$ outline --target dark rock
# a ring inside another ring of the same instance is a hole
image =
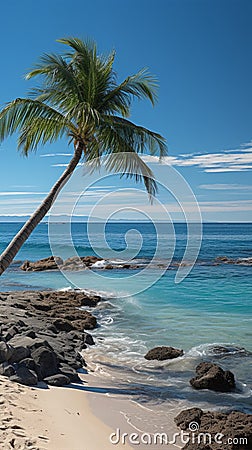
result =
[[[21,359],[20,365],[21,367],[21,365],[26,367],[31,370],[36,372],[37,374],[38,368],[38,367],[35,362],[32,358],[26,358],[22,360]]]
[[[214,412],[204,412],[198,408],[193,408],[181,412],[174,420],[177,425],[183,430],[186,430],[191,437],[190,423],[197,422],[199,426],[199,430],[193,431],[193,438],[182,448],[188,450],[221,450],[248,450],[252,448],[252,415],[237,411],[232,411],[228,413]],[[206,436],[206,444],[202,438],[202,434]],[[218,436],[219,442],[216,442],[215,437]]]
[[[78,352],[82,352],[83,350],[87,349],[87,345],[86,344],[82,342],[77,348],[77,349]]]
[[[56,319],[53,323],[54,327],[58,330],[56,331],[63,331],[68,332],[74,329],[73,325],[72,324],[69,320],[58,318],[60,319]]]
[[[24,310],[27,308],[27,305],[25,301],[18,300],[14,300],[9,302],[10,306],[17,309]]]
[[[11,357],[13,353],[13,349],[8,344],[3,341],[0,341],[0,363],[10,360]]]
[[[28,271],[33,271],[54,270],[59,268],[58,266],[62,265],[63,264],[63,260],[62,259],[58,257],[51,256],[47,258],[46,258],[33,262],[29,261],[25,261],[21,266],[21,270]]]
[[[76,358],[70,357],[67,355],[65,355],[65,357],[64,362],[71,367],[76,370],[81,369],[83,366],[82,362],[77,360]]]
[[[144,357],[148,360],[158,360],[160,361],[169,359],[173,359],[179,357],[183,355],[183,350],[178,349],[171,347],[163,346],[159,346],[161,347],[156,347],[148,351],[147,353]]]
[[[70,382],[79,383],[81,382],[81,380],[77,372],[71,367],[67,365],[61,365],[60,368],[60,373],[61,373],[66,376],[70,379]]]
[[[9,377],[15,374],[15,370],[14,367],[7,362],[5,362],[0,364],[0,375],[6,376]]]
[[[31,352],[36,349],[42,347],[46,347],[52,350],[53,350],[52,346],[49,344],[48,340],[42,339],[38,338],[32,339],[32,340],[28,346],[30,348]]]
[[[5,336],[6,341],[8,341],[16,335],[19,331],[17,327],[15,326],[10,326],[12,327],[8,328],[8,330]]]
[[[218,256],[214,261],[215,265],[224,264],[235,264],[240,265],[251,266],[252,264],[252,258],[241,258],[235,259],[229,258],[226,256]]]
[[[229,392],[235,389],[235,379],[233,373],[229,371],[225,371],[220,367],[218,365],[206,362],[201,362],[196,368],[196,377],[190,380],[190,384],[196,389],[208,389],[220,392]]]
[[[41,377],[43,378],[48,377],[52,375],[55,375],[58,371],[58,361],[56,353],[52,350],[46,347],[40,347],[32,351],[32,357],[35,362],[40,368]]]
[[[67,333],[67,339],[69,339],[71,341],[81,341],[83,337],[85,334],[86,333],[82,333],[76,330],[73,330]]]
[[[53,322],[53,326],[54,325],[58,331],[63,331],[68,332],[74,330],[78,330],[83,332],[84,329],[90,330],[95,328],[97,324],[96,318],[90,313],[86,311],[71,311],[71,313],[67,312],[60,311],[61,317],[57,317]],[[57,312],[52,312],[52,316],[59,316],[59,311]]]
[[[85,332],[83,335],[83,342],[88,345],[95,345],[94,339],[93,338],[91,334]]]
[[[64,261],[63,265],[61,267],[62,270],[74,271],[75,270],[83,270],[87,268],[86,264],[82,261],[80,257],[71,257]]]
[[[101,297],[97,295],[86,295],[80,294],[79,298],[78,296],[79,303],[80,301],[80,306],[84,306],[93,307],[97,306],[101,299]]]
[[[35,340],[30,337],[22,334],[17,334],[19,335],[15,335],[8,343],[14,347],[30,347],[33,343],[34,341]]]
[[[95,307],[101,299],[98,295],[88,294],[84,292],[74,290],[65,292],[51,291],[30,291],[0,293],[1,313],[2,323],[0,341],[6,359],[6,344],[12,353],[9,362],[13,367],[5,370],[11,376],[16,376],[15,381],[21,381],[22,376],[12,372],[22,367],[37,374],[39,380],[43,379],[56,374],[66,375],[72,382],[81,382],[76,370],[85,367],[85,362],[77,350],[94,344],[92,337],[89,333],[84,333],[84,329],[93,329],[96,325],[96,319],[91,313],[84,310],[83,306]],[[3,370],[7,367],[5,358]],[[8,337],[8,344],[4,337]]]
[[[101,261],[102,259],[102,258],[94,256],[84,256],[86,257],[81,257],[81,261],[88,267],[92,266],[92,265],[98,261]]]
[[[96,262],[101,260],[103,259],[95,256],[87,256],[85,257],[72,257],[65,260],[61,268],[64,270],[83,270],[90,267]]]
[[[211,355],[220,356],[232,356],[236,355],[240,357],[241,356],[250,356],[252,353],[244,348],[245,347],[231,346],[214,345],[209,349]]]
[[[51,324],[47,326],[47,330],[51,331],[52,333],[57,334],[58,332],[57,328],[52,324]]]
[[[28,336],[21,334],[22,335],[17,335],[9,341],[9,345],[10,343],[14,348],[14,350],[22,347],[26,347],[29,351],[29,355],[28,352],[22,359],[27,357],[30,356],[30,352],[31,352],[37,348],[42,347],[47,347],[51,349],[52,349],[50,345],[47,341],[43,339],[37,338],[34,339]],[[19,362],[17,361],[16,361],[14,362]]]
[[[33,371],[24,366],[20,366],[16,368],[16,374],[10,376],[10,380],[13,381],[29,386],[36,385],[38,381],[38,379],[36,373]]]
[[[42,301],[38,302],[32,302],[32,307],[36,309],[36,310],[43,311],[49,311],[51,307],[50,306],[49,304]]]
[[[50,385],[55,386],[62,386],[70,384],[70,380],[69,377],[60,373],[58,373],[52,376],[49,376],[43,379],[43,381]]]
[[[233,260],[232,260],[226,256],[220,256],[216,258],[215,257],[215,261],[219,263],[229,263],[231,260],[233,263]]]
[[[27,325],[25,322],[20,319],[16,322],[16,326],[20,328],[26,327]]]
[[[251,266],[252,264],[252,258],[238,258],[235,262],[235,264],[243,265],[247,266]]]
[[[28,347],[22,346],[16,346],[18,347],[14,347],[13,350],[11,358],[9,360],[10,363],[17,363],[21,361],[21,360],[30,356],[30,350]]]
[[[86,363],[82,355],[80,354],[82,353],[76,352],[76,361],[80,363],[81,365],[81,366],[85,367],[86,365]]]
[[[73,321],[74,328],[80,331],[89,330],[93,330],[97,325],[97,319],[90,313],[86,311],[86,316],[81,319]]]
[[[174,421],[179,428],[183,430],[187,430],[189,426],[190,423],[195,422],[199,424],[200,426],[200,419],[203,413],[203,411],[196,407],[195,408],[191,408],[183,411],[175,417]]]
[[[30,331],[25,332],[25,336],[29,337],[33,339],[35,339],[37,337],[35,332],[32,330],[28,330]]]

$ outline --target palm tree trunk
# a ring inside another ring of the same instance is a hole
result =
[[[67,182],[80,160],[84,149],[83,143],[77,142],[75,146],[75,150],[74,155],[72,159],[63,174],[55,184],[43,202],[21,229],[12,240],[0,257],[0,276],[7,269],[14,258],[24,243],[28,238],[32,232],[45,216],[47,214],[62,188]]]

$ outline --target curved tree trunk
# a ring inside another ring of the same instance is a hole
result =
[[[12,240],[0,257],[0,276],[6,270],[24,243],[28,238],[32,232],[45,216],[47,214],[62,188],[67,182],[80,160],[84,149],[83,145],[80,143],[76,143],[74,155],[72,159],[63,174],[55,184],[43,202]]]

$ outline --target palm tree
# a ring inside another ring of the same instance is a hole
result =
[[[0,141],[18,131],[18,147],[26,156],[40,145],[53,142],[65,136],[74,147],[74,154],[68,166],[39,207],[13,239],[0,257],[0,275],[6,270],[21,247],[35,228],[49,211],[58,194],[74,171],[81,159],[90,164],[94,161],[99,164],[101,156],[105,156],[104,164],[107,170],[124,173],[128,177],[134,177],[136,181],[142,181],[150,195],[155,195],[157,187],[152,173],[139,154],[146,151],[153,155],[164,156],[167,152],[165,141],[162,136],[128,120],[133,99],[149,99],[154,106],[157,97],[156,93],[157,83],[145,68],[132,76],[127,77],[122,83],[117,84],[113,64],[115,56],[114,51],[107,57],[98,55],[95,43],[74,38],[58,39],[59,43],[67,45],[69,49],[63,55],[53,54],[44,54],[38,64],[26,75],[27,79],[38,77],[40,85],[30,92],[27,98],[18,98],[7,104],[0,114]]]

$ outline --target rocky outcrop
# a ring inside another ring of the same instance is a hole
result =
[[[28,260],[23,263],[20,268],[25,271],[36,271],[53,270],[58,269],[59,266],[63,264],[63,260],[62,259],[58,257],[50,256],[50,257],[39,260],[34,262],[28,261]]]
[[[15,373],[9,377],[11,381],[14,381],[19,383],[22,384],[30,386],[36,385],[38,381],[38,377],[35,371],[32,370],[27,368],[26,366],[21,365],[17,367],[16,366]]]
[[[45,382],[50,385],[55,386],[63,386],[69,384],[70,384],[70,380],[66,375],[62,374],[57,374],[50,376],[44,379]]]
[[[81,382],[77,370],[86,366],[85,362],[80,352],[88,346],[95,344],[91,335],[84,330],[94,329],[97,323],[96,318],[88,311],[81,309],[85,306],[95,307],[101,299],[101,297],[76,291],[61,292],[47,291],[37,292],[33,291],[0,293],[0,314],[2,322],[0,328],[0,374],[8,377],[13,381],[28,385],[36,385],[39,380],[52,385],[59,386],[74,382]]]
[[[252,259],[251,257],[245,258],[237,258],[237,259],[226,257],[228,256],[219,256],[214,260],[214,264],[216,265],[223,264],[231,264],[242,265],[251,266],[252,264]]]
[[[26,271],[40,271],[53,270],[76,271],[85,270],[89,269],[96,270],[126,269],[138,269],[145,266],[145,264],[140,265],[133,262],[132,264],[128,263],[117,262],[113,261],[105,260],[96,256],[92,255],[90,256],[81,257],[75,256],[69,258],[64,261],[59,257],[51,256],[34,262],[30,261],[25,261],[20,267],[21,270]]]
[[[215,364],[206,362],[201,362],[196,368],[196,376],[189,381],[193,388],[198,389],[208,389],[220,392],[230,392],[235,389],[235,379],[233,373],[229,371],[224,371],[222,368]]]
[[[173,359],[183,355],[183,350],[182,350],[167,346],[160,346],[152,349],[148,351],[144,358],[148,360],[157,360],[161,361],[171,359]]]
[[[90,267],[97,262],[103,259],[95,256],[77,257],[71,257],[64,261],[59,257],[55,256],[51,256],[46,258],[39,260],[33,262],[28,260],[23,263],[20,268],[24,271],[36,271],[55,270],[59,269],[66,270],[82,270]]]
[[[178,267],[191,266],[192,262],[182,262],[173,261],[171,265],[167,265],[167,262],[150,263],[143,259],[142,261],[138,259],[135,263],[134,259],[130,262],[115,261],[105,260],[100,257],[92,255],[84,257],[78,256],[74,256],[64,260],[61,258],[56,256],[52,256],[36,261],[26,261],[21,264],[20,269],[26,271],[40,271],[53,270],[76,271],[91,269],[94,270],[101,270],[124,269],[135,270],[142,269],[146,267],[164,269],[174,269]],[[208,264],[216,265],[225,264],[230,264],[252,266],[252,257],[242,258],[232,258],[225,256],[219,256],[209,263]],[[19,266],[20,262],[15,262],[15,266]]]
[[[13,353],[13,349],[5,342],[0,342],[0,363],[2,363],[9,360],[11,357]]]
[[[81,270],[89,268],[94,264],[98,262],[98,261],[102,261],[102,258],[94,256],[87,256],[85,257],[71,257],[64,261],[61,267],[62,270]]]
[[[189,437],[189,442],[182,448],[188,450],[244,450],[248,450],[252,448],[252,415],[237,411],[233,411],[228,413],[216,412],[204,412],[198,408],[193,408],[182,411],[174,420],[177,426],[182,430],[187,432]]]

